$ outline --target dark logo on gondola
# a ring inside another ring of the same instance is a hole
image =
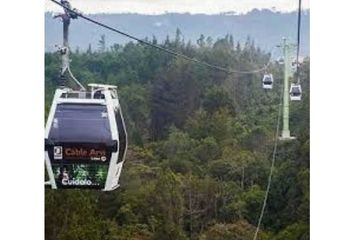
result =
[[[95,161],[106,161],[107,159],[105,150],[96,149],[92,148],[91,149],[85,148],[64,148],[64,158],[77,159],[89,159]]]
[[[63,151],[62,146],[54,146],[54,159],[58,160],[63,159]]]

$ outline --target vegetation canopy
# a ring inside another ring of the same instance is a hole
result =
[[[93,82],[117,85],[129,137],[129,149],[121,180],[121,188],[112,192],[102,192],[71,190],[59,191],[45,190],[45,235],[47,240],[121,240],[125,239],[144,240],[164,239],[219,240],[241,240],[252,239],[264,198],[274,142],[275,126],[282,88],[283,67],[275,63],[270,65],[269,71],[274,75],[274,87],[270,92],[262,89],[262,73],[241,75],[231,75],[187,62],[138,43],[116,44],[108,49],[105,43],[105,37],[101,37],[97,52],[90,48],[83,52],[73,50],[71,67],[77,78],[85,85]],[[295,240],[309,239],[309,58],[299,68],[303,89],[303,101],[290,104],[290,127],[297,140],[279,143],[275,169],[267,206],[258,239]],[[231,35],[215,40],[210,37],[201,36],[196,43],[185,42],[181,31],[177,30],[175,38],[168,37],[160,45],[215,65],[242,70],[255,69],[267,63],[270,55],[255,46],[250,38],[242,45],[234,41]],[[58,82],[60,56],[55,53],[45,53],[46,116],[50,107],[52,97]],[[146,39],[152,43],[158,44],[156,39]]]

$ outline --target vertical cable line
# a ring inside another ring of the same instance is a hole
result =
[[[299,0],[298,13],[297,31],[297,49],[296,66],[296,71],[297,83],[300,84],[299,69],[299,60],[300,46],[301,28],[301,6],[302,0]]]
[[[273,151],[272,156],[272,158],[270,170],[268,177],[268,181],[266,191],[264,198],[262,207],[257,224],[257,226],[256,230],[254,234],[253,240],[256,240],[258,235],[264,214],[270,190],[272,180],[272,176],[274,171],[276,157],[278,144],[278,140],[281,118],[283,94],[281,94],[280,101],[278,108],[277,124],[276,127]]]

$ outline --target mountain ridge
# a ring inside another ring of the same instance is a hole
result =
[[[269,51],[281,41],[282,37],[287,37],[295,43],[297,31],[297,12],[292,12],[288,13],[276,12],[269,10],[259,10],[255,9],[246,14],[234,15],[230,15],[225,13],[212,15],[204,14],[176,13],[170,13],[158,15],[146,15],[130,13],[122,14],[88,14],[87,16],[140,38],[147,38],[152,39],[153,36],[157,38],[158,42],[164,41],[168,35],[174,37],[177,28],[181,30],[183,39],[195,43],[202,33],[206,37],[210,36],[215,40],[228,34],[231,34],[236,42],[244,43],[248,37],[255,41],[256,46],[267,51]],[[83,20],[74,20],[71,25],[70,40],[71,48],[85,51],[91,44],[92,50],[97,50],[99,41],[102,35],[105,35],[106,42],[106,46],[109,47],[116,43],[121,44],[126,44],[130,39],[106,30]],[[55,51],[55,45],[61,43],[62,35],[62,26],[60,21],[52,18],[52,14],[48,12],[45,15],[45,51]],[[310,11],[304,10],[302,18],[301,54],[309,56],[309,25]]]

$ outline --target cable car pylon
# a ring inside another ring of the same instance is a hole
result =
[[[282,43],[279,47],[283,48],[282,49],[284,62],[284,81],[283,88],[284,86],[283,97],[283,128],[281,133],[280,140],[292,140],[296,138],[292,136],[291,137],[289,126],[289,98],[290,100],[289,91],[289,83],[290,69],[291,63],[290,52],[294,50],[295,45],[294,44],[290,44],[288,43],[286,38],[283,38],[283,42]]]

